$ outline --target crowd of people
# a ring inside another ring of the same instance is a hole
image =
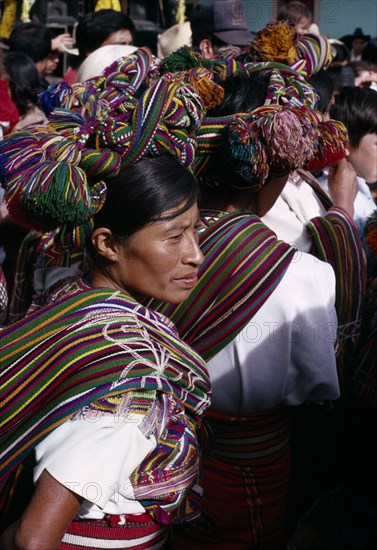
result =
[[[187,22],[168,29],[156,52],[135,41],[135,24],[122,10],[106,9],[91,12],[78,22],[75,36],[54,37],[45,25],[32,21],[15,25],[1,59],[0,152],[0,549],[146,548],[241,550],[369,549],[375,546],[377,389],[377,134],[375,41],[357,28],[353,35],[332,41],[321,34],[304,3],[289,1],[274,20],[252,33],[248,28],[241,0],[197,3]],[[59,49],[69,48],[72,62],[63,79],[52,79]],[[351,70],[354,79],[344,82],[343,68]]]

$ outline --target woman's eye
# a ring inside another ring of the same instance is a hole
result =
[[[178,234],[176,235],[172,235],[174,236],[170,237],[170,240],[177,241],[178,241],[182,238],[182,234]]]

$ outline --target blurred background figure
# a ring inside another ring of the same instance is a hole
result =
[[[189,20],[184,22],[175,24],[167,29],[162,33],[158,35],[157,44],[157,56],[161,59],[183,46],[191,46],[192,38],[191,26]]]
[[[355,80],[355,86],[367,88],[371,88],[377,91],[377,72],[373,71],[372,64],[366,61],[360,60],[362,61],[350,61],[349,66],[353,69]]]
[[[291,1],[293,2],[288,2],[282,5],[277,15],[277,21],[289,20],[295,27],[298,34],[305,34],[309,32],[313,32],[311,28],[312,22],[312,14],[308,7],[303,2],[297,1]],[[319,32],[317,26],[313,31]]]
[[[371,65],[373,72],[377,72],[377,37],[375,37],[370,39],[368,43],[365,46],[362,51],[362,60],[367,62]]]
[[[240,0],[219,0],[212,2],[205,2],[197,4],[191,12],[189,17],[192,33],[192,46],[200,51],[203,56],[208,59],[213,59],[219,57],[219,49],[229,46],[233,46],[241,48],[248,45],[252,36],[248,29],[244,16],[244,2]]]
[[[11,95],[12,99],[16,105],[20,116],[19,120],[12,130],[14,131],[29,130],[34,127],[43,126],[47,125],[48,121],[45,115],[39,107],[39,94],[42,90],[41,82],[39,74],[33,61],[29,56],[21,52],[8,52],[4,57],[4,65],[8,76]]]
[[[362,59],[362,52],[364,48],[371,38],[370,35],[365,35],[360,27],[357,27],[352,35],[348,35],[344,36],[340,39],[342,41],[346,44],[350,51],[350,61],[358,61]]]
[[[125,13],[111,9],[104,9],[87,13],[79,22],[75,31],[75,37],[78,56],[71,55],[69,58],[70,67],[64,76],[64,80],[69,83],[76,82],[78,69],[87,56],[102,46],[119,44],[120,45],[129,45],[133,43],[135,35],[135,26],[131,18]]]
[[[5,69],[3,61],[3,53],[0,48],[0,140],[13,129],[14,125],[19,121],[19,112],[11,97],[11,94],[9,89],[8,76]]]
[[[42,88],[47,88],[50,84],[47,77],[56,71],[59,61],[59,52],[56,50],[52,50],[52,41],[54,36],[51,30],[44,24],[36,22],[19,23],[12,31],[9,40],[9,50],[15,52],[22,52],[29,56],[34,62],[37,70],[40,76],[40,80]]]

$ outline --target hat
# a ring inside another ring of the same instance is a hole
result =
[[[79,56],[80,54],[79,50],[78,48],[70,47],[65,45],[64,42],[60,42],[60,46],[62,50],[67,53],[74,56]]]
[[[190,46],[192,33],[191,32],[191,26],[189,21],[182,23],[178,23],[169,28],[162,33],[158,35],[157,45],[158,47],[158,57],[163,58],[183,46]]]
[[[211,33],[227,44],[242,46],[248,45],[252,36],[248,29],[244,16],[243,7],[243,2],[240,0],[217,0],[209,4],[199,4],[191,11],[190,18],[191,28],[193,33]]]
[[[361,38],[365,41],[368,42],[370,39],[370,35],[365,35],[360,27],[359,27],[357,28],[356,28],[353,34],[351,37],[352,40],[356,38]]]
[[[346,35],[341,37],[340,40],[345,43],[348,48],[350,49],[352,44],[352,41],[359,38],[363,39],[365,42],[369,42],[370,38],[371,38],[370,35],[365,35],[360,27],[357,27],[354,32],[353,34]]]
[[[84,60],[79,69],[77,79],[80,82],[99,76],[104,69],[118,59],[129,55],[135,52],[137,48],[131,45],[121,45],[116,44],[112,45],[108,45],[102,46],[94,51]]]

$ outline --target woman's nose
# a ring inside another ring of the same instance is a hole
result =
[[[200,266],[204,260],[204,256],[199,246],[199,240],[196,232],[195,235],[188,237],[185,251],[183,259],[185,263],[197,266]]]

